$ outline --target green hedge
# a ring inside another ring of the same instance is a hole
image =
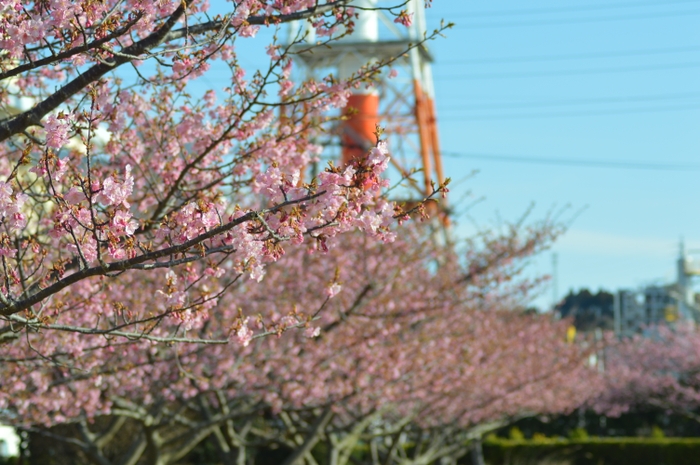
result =
[[[700,465],[700,438],[609,438],[563,439],[545,438],[534,440],[516,440],[496,438],[489,438],[484,443],[484,453],[486,461],[491,465],[513,465],[536,464],[546,459],[552,462],[559,461],[575,465]]]

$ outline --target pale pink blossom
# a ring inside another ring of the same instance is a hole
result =
[[[44,128],[46,132],[46,146],[50,148],[59,149],[65,145],[68,141],[68,134],[71,123],[71,119],[68,115],[62,114],[57,115],[50,114],[44,123]]]
[[[238,343],[242,345],[243,347],[247,347],[252,340],[254,334],[252,330],[248,327],[249,319],[247,316],[240,324],[239,328],[234,332],[235,337]]]
[[[74,186],[69,189],[69,191],[64,194],[64,199],[67,203],[75,205],[79,204],[81,201],[85,200],[85,196],[81,188]]]
[[[0,218],[3,218],[7,223],[12,231],[23,228],[26,223],[26,219],[25,215],[21,210],[28,197],[23,193],[14,193],[12,186],[8,183],[0,181]]]
[[[411,26],[413,19],[413,13],[409,13],[405,10],[402,10],[394,20],[394,23],[398,23],[403,25],[403,26],[407,27]]]
[[[132,235],[138,227],[138,221],[134,220],[129,212],[125,210],[118,210],[114,215],[112,222],[114,229],[113,231],[118,234]]]
[[[102,182],[102,188],[96,198],[97,201],[102,203],[107,206],[114,205],[122,205],[128,208],[129,205],[127,200],[133,189],[134,183],[134,179],[131,173],[131,166],[127,164],[124,181],[120,183],[114,177],[110,176]]]
[[[315,338],[319,336],[321,331],[319,327],[309,327],[304,330],[304,336],[308,338]]]
[[[342,287],[339,283],[335,282],[333,282],[328,286],[326,287],[325,292],[328,298],[332,298],[336,295],[341,291]]]

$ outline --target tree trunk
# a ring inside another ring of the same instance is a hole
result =
[[[294,465],[300,463],[303,459],[313,448],[319,440],[326,426],[331,419],[333,414],[330,408],[326,408],[315,422],[308,434],[305,440],[285,461],[282,465]]]
[[[327,465],[338,465],[339,457],[339,449],[333,444],[329,442],[328,448],[329,446],[328,455],[328,460]]]
[[[241,444],[237,450],[236,463],[236,465],[245,465],[246,463],[246,449],[245,445]]]
[[[481,438],[477,438],[473,440],[472,445],[471,453],[472,459],[472,465],[485,465],[485,461],[483,455],[482,442]]]

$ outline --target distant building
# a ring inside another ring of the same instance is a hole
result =
[[[616,335],[629,336],[643,331],[646,327],[659,324],[689,324],[694,325],[700,323],[700,294],[695,294],[691,285],[691,277],[700,275],[700,270],[694,267],[681,242],[679,258],[677,262],[677,278],[675,283],[666,285],[651,285],[638,290],[621,289],[614,294],[614,328]]]
[[[659,324],[676,322],[679,318],[678,304],[673,284],[663,286],[648,286],[639,290],[619,290],[615,295],[614,309],[615,319],[615,328],[616,333],[627,336],[642,332],[644,328]]]
[[[656,324],[664,322],[673,322],[679,319],[678,305],[678,301],[674,296],[674,286],[649,286],[643,289],[645,318],[650,324]]]
[[[694,293],[692,280],[694,276],[700,276],[700,267],[695,266],[681,242],[680,253],[677,262],[677,277],[674,283],[662,285],[651,285],[636,289],[621,289],[611,294],[600,289],[596,294],[584,288],[576,293],[570,292],[554,309],[563,317],[572,317],[577,330],[586,332],[598,329],[615,331],[617,335],[630,336],[643,332],[648,327],[661,324],[700,324],[700,293]]]
[[[645,323],[645,314],[637,293],[631,290],[624,290],[619,290],[615,293],[614,308],[614,329],[616,334],[627,335],[631,335],[638,332]]]

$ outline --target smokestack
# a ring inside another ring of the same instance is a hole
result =
[[[379,120],[379,93],[374,89],[369,89],[361,87],[353,91],[348,100],[348,105],[345,110],[346,119],[343,123],[342,132],[342,160],[344,164],[350,164],[354,158],[363,157],[369,148],[375,144],[376,140],[374,133]],[[375,57],[365,55],[361,52],[368,49],[365,45],[378,42],[378,13],[375,9],[375,0],[357,0],[351,5],[357,7],[355,24],[353,33],[344,37],[338,41],[349,46],[357,44],[357,50],[346,54],[339,64],[339,75],[340,79],[346,79],[367,63],[375,62]]]

